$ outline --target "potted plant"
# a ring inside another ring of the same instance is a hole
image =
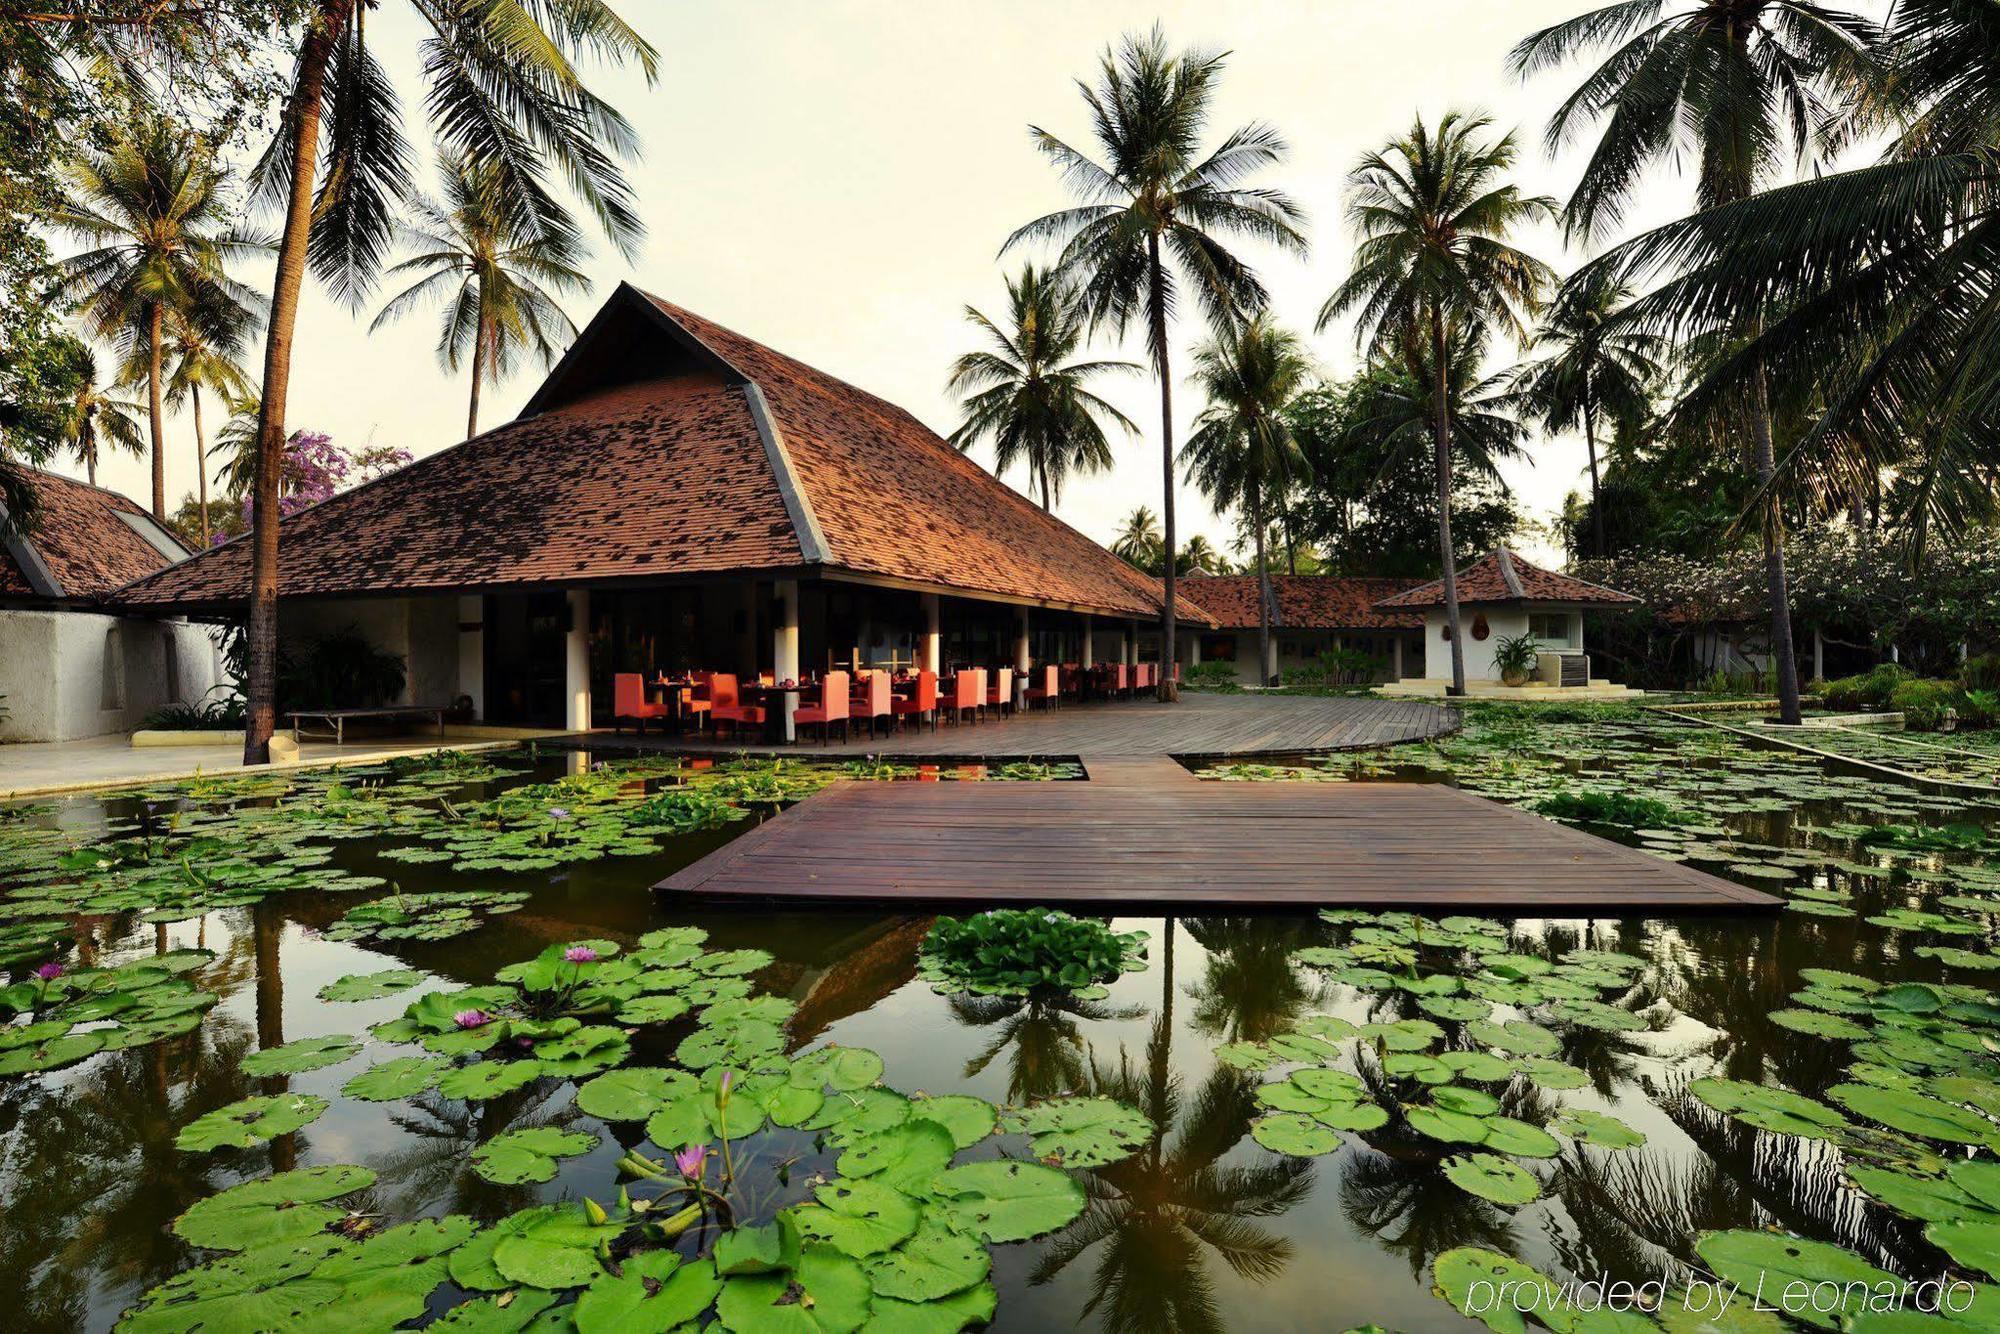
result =
[[[1517,636],[1501,638],[1494,646],[1493,661],[1503,683],[1510,687],[1521,687],[1531,678],[1538,664],[1538,644],[1532,635],[1525,634]]]

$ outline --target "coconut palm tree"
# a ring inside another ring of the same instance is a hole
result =
[[[1205,534],[1196,533],[1182,546],[1179,556],[1180,573],[1185,574],[1197,572],[1216,574],[1228,572],[1228,563],[1222,552],[1215,548]]]
[[[963,395],[963,421],[950,439],[963,452],[984,439],[993,440],[998,473],[1023,463],[1028,468],[1031,494],[1039,488],[1042,509],[1050,510],[1069,474],[1103,471],[1113,463],[1099,415],[1134,434],[1138,428],[1120,411],[1088,388],[1089,382],[1104,374],[1139,370],[1130,361],[1070,361],[1087,337],[1087,318],[1072,285],[1029,262],[1007,285],[1010,309],[1004,329],[970,306],[965,317],[986,334],[991,347],[966,354],[954,361],[947,388]]]
[[[165,403],[172,408],[190,408],[197,455],[198,526],[201,545],[205,548],[211,540],[208,492],[209,474],[203,403],[204,390],[224,405],[254,397],[254,388],[239,359],[249,342],[256,320],[254,313],[218,287],[206,284],[191,304],[169,311],[165,323],[166,355],[172,365],[165,379]],[[135,340],[124,373],[127,382],[136,383],[145,379],[148,357]]]
[[[404,243],[419,252],[388,269],[388,274],[423,275],[386,304],[370,326],[372,332],[418,306],[444,300],[444,321],[438,348],[439,362],[452,371],[469,360],[471,373],[467,436],[476,435],[482,380],[510,375],[524,349],[533,353],[546,368],[576,330],[549,287],[568,292],[587,291],[588,279],[574,267],[580,251],[576,236],[537,230],[500,195],[498,174],[449,155],[438,164],[442,197],[413,196],[409,204],[418,222],[398,228]]]
[[[90,248],[55,264],[51,301],[79,307],[92,333],[107,339],[133,338],[143,356],[152,458],[152,513],[163,522],[166,514],[164,419],[166,325],[171,311],[191,311],[200,303],[232,299],[232,287],[222,268],[226,258],[255,244],[225,234],[229,215],[224,176],[207,145],[157,116],[119,132],[103,154],[84,154],[69,169],[69,193],[50,214],[52,224],[84,241]]]
[[[1268,568],[1266,519],[1270,500],[1308,471],[1308,464],[1283,410],[1313,377],[1312,363],[1298,336],[1277,326],[1267,312],[1260,312],[1240,328],[1226,328],[1195,352],[1192,379],[1208,399],[1182,452],[1185,474],[1219,508],[1240,510],[1251,526],[1259,588],[1259,675],[1269,677],[1272,660],[1270,638],[1273,601]]]
[[[1490,481],[1501,483],[1500,464],[1525,459],[1528,430],[1525,419],[1530,405],[1511,371],[1482,374],[1487,344],[1476,329],[1460,327],[1450,332],[1444,374],[1443,412],[1451,434],[1455,471],[1462,467]],[[1438,376],[1433,372],[1428,348],[1417,352],[1415,374],[1399,363],[1376,364],[1353,383],[1347,419],[1339,438],[1340,448],[1376,479],[1414,453],[1432,451],[1438,411]]]
[[[372,7],[353,0],[310,0],[276,135],[253,177],[262,198],[282,207],[283,219],[268,325],[260,397],[246,657],[245,763],[266,763],[274,719],[279,498],[293,343],[301,290],[308,261],[339,297],[354,305],[364,300],[391,244],[393,208],[414,191],[397,90],[366,44],[365,16]],[[636,135],[620,113],[589,90],[576,62],[585,56],[638,62],[649,84],[656,72],[655,51],[602,0],[527,5],[511,0],[475,5],[443,5],[411,0],[416,19],[429,30],[420,43],[426,109],[441,149],[496,177],[496,189],[536,236],[573,238],[577,228],[547,178],[558,173],[622,250],[631,254],[643,230],[617,162],[636,151]]]
[[[1592,512],[1593,555],[1609,555],[1601,500],[1597,434],[1600,420],[1638,427],[1651,416],[1653,390],[1661,383],[1670,347],[1665,338],[1619,322],[1623,307],[1632,299],[1632,289],[1601,270],[1581,277],[1561,292],[1537,330],[1532,348],[1544,354],[1521,368],[1519,385],[1533,414],[1552,432],[1581,429],[1586,444]]]
[[[1103,164],[1040,127],[1030,127],[1037,146],[1060,170],[1078,205],[1046,215],[1015,232],[1006,248],[1031,240],[1061,240],[1059,271],[1077,279],[1093,325],[1109,324],[1122,335],[1135,319],[1144,325],[1147,352],[1160,386],[1163,474],[1163,560],[1162,663],[1176,661],[1174,445],[1171,398],[1170,327],[1185,285],[1212,320],[1221,322],[1264,307],[1265,291],[1253,271],[1223,244],[1229,236],[1261,240],[1304,254],[1303,213],[1280,191],[1243,185],[1252,173],[1279,162],[1287,149],[1275,130],[1261,122],[1240,127],[1206,153],[1201,142],[1225,57],[1218,52],[1171,52],[1160,26],[1141,36],[1129,36],[1102,57],[1096,86],[1081,85]],[[1171,669],[1161,671],[1160,699],[1172,700],[1176,689]]]
[[[1129,514],[1110,548],[1113,554],[1141,570],[1152,570],[1160,560],[1163,543],[1158,518],[1150,508],[1142,505],[1137,507]]]
[[[1548,267],[1507,241],[1517,228],[1555,213],[1554,200],[1525,194],[1503,179],[1515,162],[1516,148],[1511,134],[1488,139],[1489,118],[1454,111],[1446,113],[1432,130],[1419,117],[1407,133],[1363,157],[1350,176],[1349,219],[1360,235],[1351,273],[1320,311],[1320,329],[1342,314],[1359,313],[1359,338],[1378,356],[1398,358],[1414,378],[1429,373],[1434,385],[1432,440],[1439,504],[1439,544],[1452,663],[1452,694],[1466,693],[1450,514],[1452,441],[1447,380],[1453,331],[1467,338],[1497,329],[1527,341],[1527,322],[1555,275]]]
[[[107,446],[138,457],[143,455],[146,447],[140,424],[143,406],[117,396],[113,386],[100,384],[95,353],[78,341],[72,355],[76,358],[77,388],[73,397],[63,408],[58,423],[60,445],[84,464],[89,482],[95,486],[100,453]]]
[[[1519,43],[1510,57],[1513,69],[1524,77],[1607,48],[1610,53],[1559,108],[1547,131],[1549,145],[1558,148],[1599,122],[1604,128],[1563,217],[1572,231],[1588,238],[1616,224],[1643,175],[1656,163],[1694,160],[1697,203],[1704,209],[1748,199],[1787,158],[1803,165],[1838,121],[1838,112],[1879,75],[1872,54],[1881,34],[1876,24],[1810,0],[1705,0],[1666,13],[1654,0],[1620,0],[1532,34]],[[1799,722],[1798,684],[1779,511],[1770,485],[1776,470],[1767,384],[1759,374],[1735,405],[1752,441],[1752,461],[1764,501],[1763,523],[1772,652],[1778,678],[1782,722]]]

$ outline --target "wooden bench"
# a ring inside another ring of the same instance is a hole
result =
[[[348,720],[386,720],[406,718],[434,718],[439,736],[443,736],[446,717],[453,710],[451,705],[412,704],[369,707],[288,711],[286,715],[291,721],[294,741],[310,736],[314,739],[332,739],[336,745],[344,745],[344,726]],[[331,729],[327,732],[307,733],[302,725],[305,720],[313,720]]]

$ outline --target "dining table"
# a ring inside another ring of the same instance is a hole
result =
[[[797,684],[750,683],[739,686],[739,697],[747,703],[757,703],[765,709],[765,740],[774,744],[789,744],[796,738],[794,713],[800,701],[803,687]]]
[[[668,722],[675,732],[686,732],[689,713],[687,706],[695,683],[692,679],[679,679],[660,677],[647,683],[648,698],[664,704],[668,707]]]

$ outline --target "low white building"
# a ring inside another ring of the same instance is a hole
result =
[[[221,678],[217,646],[208,628],[172,616],[108,612],[99,600],[115,588],[186,558],[189,553],[163,525],[127,496],[47,472],[25,469],[38,500],[31,524],[6,526],[10,534],[0,541],[0,742],[64,741],[136,729],[150,713],[166,705],[201,701]]]
[[[1422,582],[1412,578],[1271,574],[1270,660],[1260,674],[1257,662],[1259,638],[1258,576],[1190,574],[1179,581],[1179,592],[1218,622],[1213,630],[1185,624],[1180,633],[1197,647],[1196,663],[1231,662],[1240,683],[1253,684],[1321,667],[1324,655],[1337,655],[1336,661],[1355,664],[1354,681],[1394,681],[1407,674],[1422,675],[1424,660],[1423,616],[1418,611],[1377,610],[1376,602]]]
[[[1628,688],[1593,676],[1584,635],[1584,611],[1615,611],[1639,604],[1634,596],[1535,566],[1507,548],[1498,548],[1456,573],[1467,691],[1483,695],[1562,689],[1574,695],[1608,696],[1632,693]],[[1452,650],[1441,579],[1386,598],[1374,604],[1379,611],[1421,612],[1424,619],[1423,675],[1407,675],[1385,690],[1400,694],[1442,695],[1450,683]],[[1525,682],[1506,683],[1495,659],[1501,643],[1526,637],[1533,643],[1536,661]]]

